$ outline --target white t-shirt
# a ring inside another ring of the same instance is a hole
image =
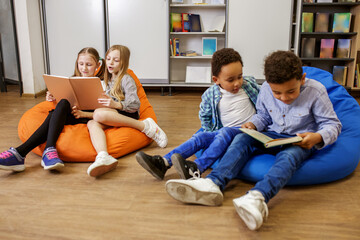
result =
[[[252,116],[256,113],[255,107],[248,96],[245,91],[241,88],[238,93],[234,94],[227,91],[221,88],[220,90],[222,97],[219,103],[218,108],[220,115],[221,121],[224,127],[241,127],[241,125],[249,121]]]

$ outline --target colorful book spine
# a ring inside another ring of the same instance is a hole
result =
[[[338,42],[337,44],[336,57],[339,58],[349,58],[350,56],[350,49],[351,39],[338,39],[337,42]]]
[[[316,13],[315,24],[315,32],[328,32],[329,26],[329,13]]]

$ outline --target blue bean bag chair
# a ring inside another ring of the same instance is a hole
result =
[[[307,185],[325,183],[341,179],[352,173],[357,167],[360,157],[360,107],[354,98],[349,95],[346,89],[333,80],[332,74],[326,71],[312,67],[302,67],[307,78],[315,79],[323,84],[326,88],[335,111],[342,124],[342,131],[335,143],[315,152],[309,159],[305,161],[290,180],[287,185]],[[275,162],[275,156],[268,154],[261,154],[253,157],[244,167],[238,177],[240,179],[255,182],[262,180],[264,176]]]

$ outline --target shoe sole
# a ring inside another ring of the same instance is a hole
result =
[[[150,162],[146,160],[146,156],[142,152],[138,152],[137,154],[136,152],[136,159],[139,164],[153,176],[157,179],[159,180],[163,180],[164,176],[161,171],[160,171]]]
[[[186,184],[181,183],[177,182],[167,182],[166,185],[166,190],[170,196],[179,201],[185,203],[197,204],[209,206],[218,206],[222,204],[223,200],[223,195],[219,193],[211,192],[204,192],[197,189]]]
[[[182,179],[186,179],[185,180],[190,178],[193,177],[189,174],[184,166],[185,163],[183,158],[182,158],[180,154],[176,154],[176,153],[171,156],[171,160],[175,169]]]
[[[113,170],[117,167],[118,163],[118,161],[115,162],[109,165],[101,165],[96,167],[92,169],[91,170],[88,174],[92,177],[97,177]]]
[[[233,203],[235,208],[238,214],[245,224],[250,230],[256,230],[261,227],[261,226],[263,222],[263,218],[260,212],[257,211],[257,209],[254,209],[254,211],[250,211],[246,209],[248,208],[252,208],[249,206],[245,207],[247,206],[238,205],[234,198]]]
[[[21,165],[9,166],[0,165],[0,169],[7,170],[11,170],[16,172],[20,172],[25,170],[25,165]]]
[[[64,167],[64,164],[62,163],[57,163],[53,165],[49,166],[46,166],[43,161],[41,161],[41,165],[44,169],[45,170],[56,170],[60,169]]]

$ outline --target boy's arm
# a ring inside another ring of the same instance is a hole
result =
[[[321,134],[322,139],[321,143],[315,145],[316,148],[320,149],[326,146],[335,142],[342,129],[342,125],[335,112],[332,104],[325,89],[325,92],[321,93],[316,99],[312,107],[312,111],[316,122],[318,125],[318,129],[317,133]]]
[[[260,92],[259,93],[258,98],[257,96],[256,109],[257,113],[251,118],[250,122],[252,122],[255,126],[257,131],[264,131],[267,126],[272,124],[272,119],[270,115],[268,113],[267,109],[265,105],[266,99],[266,93],[265,84],[263,84],[263,85]]]
[[[210,104],[209,101],[206,96],[202,95],[202,100],[200,104],[199,117],[199,118],[201,122],[201,126],[204,130],[205,131],[212,131],[212,109]]]

